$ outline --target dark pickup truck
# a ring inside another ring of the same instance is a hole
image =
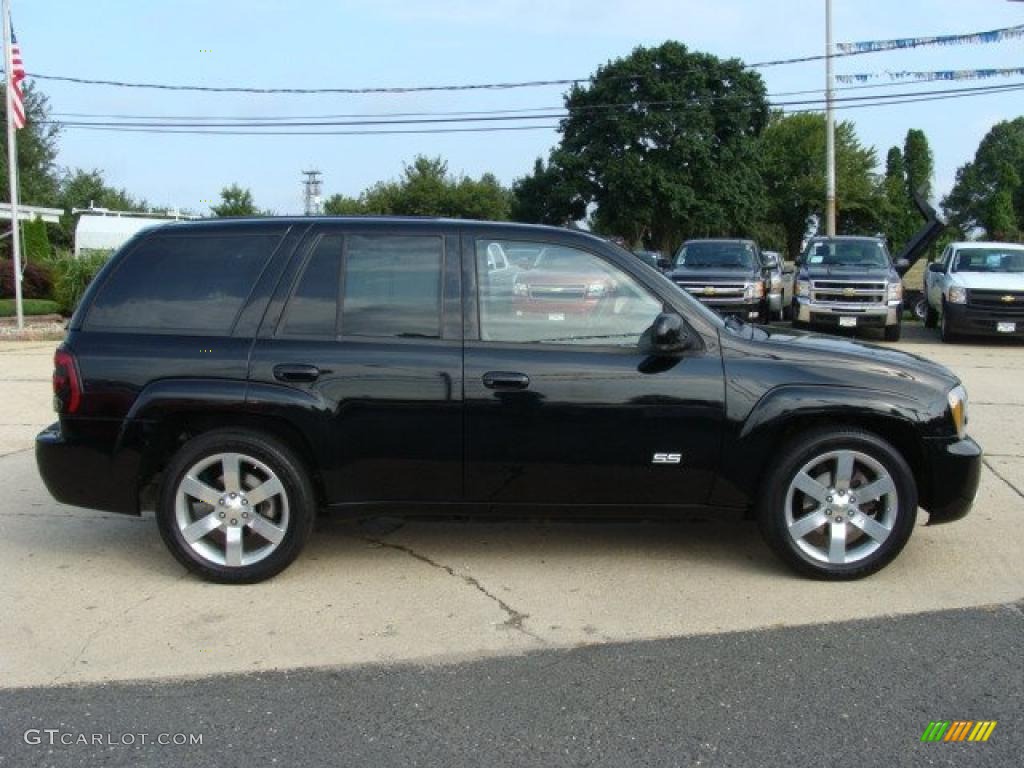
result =
[[[725,321],[630,253],[592,235],[555,228],[453,220],[303,217],[206,221],[165,225],[139,234],[115,254],[91,283],[55,356],[53,391],[59,421],[37,436],[35,458],[52,496],[67,504],[135,515],[151,509],[167,547],[184,566],[213,581],[240,583],[269,578],[294,560],[312,532],[314,517],[323,509],[350,516],[571,514],[636,519],[687,510],[736,510],[756,519],[769,545],[798,572],[825,579],[861,578],[890,562],[910,539],[920,505],[935,524],[967,514],[978,484],[982,450],[967,434],[966,392],[950,370],[924,359],[855,342]]]
[[[723,316],[736,316],[745,321],[765,323],[770,319],[773,266],[763,256],[757,244],[750,240],[718,239],[689,240],[680,248],[667,275],[674,283]]]
[[[897,341],[901,338],[903,305],[902,275],[911,267],[907,260],[893,261],[883,240],[872,237],[838,236],[811,238],[797,264],[796,289],[792,316],[794,326],[851,330],[882,329],[886,341]]]

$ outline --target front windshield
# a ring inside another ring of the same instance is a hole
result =
[[[750,243],[732,242],[692,242],[684,245],[675,259],[677,267],[699,268],[750,269],[754,266],[755,255],[753,247]]]
[[[1024,273],[1024,250],[993,248],[971,248],[959,250],[953,265],[952,272],[1016,273]]]
[[[824,266],[879,268],[887,268],[889,264],[888,256],[881,242],[873,240],[852,240],[850,241],[826,241],[812,242],[808,248],[805,260],[808,265]]]

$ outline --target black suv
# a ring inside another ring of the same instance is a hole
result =
[[[170,224],[141,233],[116,254],[90,285],[55,356],[54,389],[59,421],[36,438],[37,464],[49,490],[60,502],[131,514],[153,508],[166,545],[185,566],[214,581],[250,582],[268,578],[290,564],[309,537],[316,512],[327,508],[353,515],[519,513],[525,509],[638,517],[693,508],[749,510],[780,557],[804,574],[831,579],[855,578],[877,570],[896,556],[911,535],[919,503],[936,523],[966,515],[976,491],[982,451],[966,434],[966,393],[949,370],[925,360],[848,341],[766,330],[717,316],[636,257],[595,236],[556,228],[427,219],[281,218]],[[514,252],[553,254],[540,267],[499,257]]]
[[[703,239],[686,241],[677,254],[668,275],[672,281],[703,303],[725,316],[736,316],[745,321],[768,322],[772,308],[769,294],[776,284],[772,279],[773,266],[763,256],[757,244],[752,240]],[[781,304],[774,309],[781,310]]]

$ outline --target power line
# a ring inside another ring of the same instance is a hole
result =
[[[365,129],[325,130],[253,130],[251,126],[236,126],[222,127],[206,125],[193,127],[180,125],[96,123],[67,124],[71,129],[136,133],[239,136],[244,135],[279,136],[410,135],[461,133],[482,133],[539,130],[552,130],[559,126],[558,122],[533,125],[493,125],[466,127],[410,128],[395,129],[379,126]],[[1011,91],[1024,90],[1024,84],[966,89],[952,89],[921,94],[896,94],[883,97],[864,97],[860,99],[850,99],[847,103],[836,105],[837,110],[869,108],[914,103],[951,100]],[[790,113],[802,113],[817,112],[821,109],[806,108],[786,110]],[[319,123],[317,127],[336,127],[330,123]],[[554,119],[555,116],[547,117],[535,116],[530,119]],[[790,102],[796,105],[821,102]],[[280,124],[267,127],[281,128],[290,126]]]
[[[338,113],[303,115],[213,115],[209,114],[193,115],[68,112],[50,112],[51,117],[64,118],[82,118],[130,120],[204,121],[229,120],[241,123],[289,119],[312,120],[446,116],[465,116],[538,113],[567,109],[572,111],[667,105],[685,103],[678,101],[663,101],[597,104],[568,107],[563,105],[485,110],[435,110],[394,112]],[[931,81],[910,82],[887,82],[853,85],[835,88],[835,92],[917,86],[927,87],[935,84]],[[768,98],[778,98],[825,93],[824,89],[816,88],[768,94]],[[736,96],[710,95],[704,98],[713,101],[734,98]]]
[[[592,81],[592,77],[482,83],[410,86],[284,88],[241,86],[210,86],[139,82],[29,73],[35,79],[76,84],[141,89],[211,93],[306,95],[343,94],[347,95],[402,94],[453,91],[506,90],[537,87],[568,86]],[[745,66],[755,69],[857,56],[899,48],[906,49],[958,42],[998,42],[1008,37],[1024,35],[1024,26],[1016,26],[980,33],[921,38],[915,38],[847,44],[847,49],[832,53],[788,58],[752,63]],[[651,75],[625,75],[622,79],[645,79]]]
[[[540,113],[518,114],[481,114],[462,116],[433,116],[374,119],[330,120],[272,119],[259,122],[234,120],[227,122],[87,121],[62,121],[60,125],[70,128],[90,127],[97,128],[249,128],[260,128],[375,127],[528,121],[565,119],[570,112],[559,110]],[[836,104],[865,102],[888,103],[900,103],[897,99],[912,98],[933,99],[944,95],[1002,92],[1024,88],[1024,84],[1001,84],[933,90],[925,93],[910,91],[880,95],[848,96],[833,99]],[[701,99],[689,99],[672,101],[616,105],[597,105],[631,110],[639,107],[668,107],[664,112],[671,112],[675,108],[698,105],[707,102]],[[822,98],[773,102],[770,106],[776,108],[816,106],[823,104]],[[52,123],[57,121],[39,121],[43,123]]]

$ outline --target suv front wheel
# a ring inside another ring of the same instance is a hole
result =
[[[819,430],[798,435],[791,448],[776,461],[767,476],[757,511],[760,528],[766,541],[787,564],[800,573],[825,580],[848,580],[864,577],[882,568],[899,554],[910,537],[916,519],[917,493],[913,475],[905,460],[889,443],[872,433],[851,428]]]
[[[204,433],[186,443],[174,456],[165,471],[157,513],[160,534],[171,552],[186,568],[208,580],[223,583],[253,583],[275,576],[296,558],[310,535],[316,510],[315,493],[302,463],[287,446],[261,432],[230,429]]]

